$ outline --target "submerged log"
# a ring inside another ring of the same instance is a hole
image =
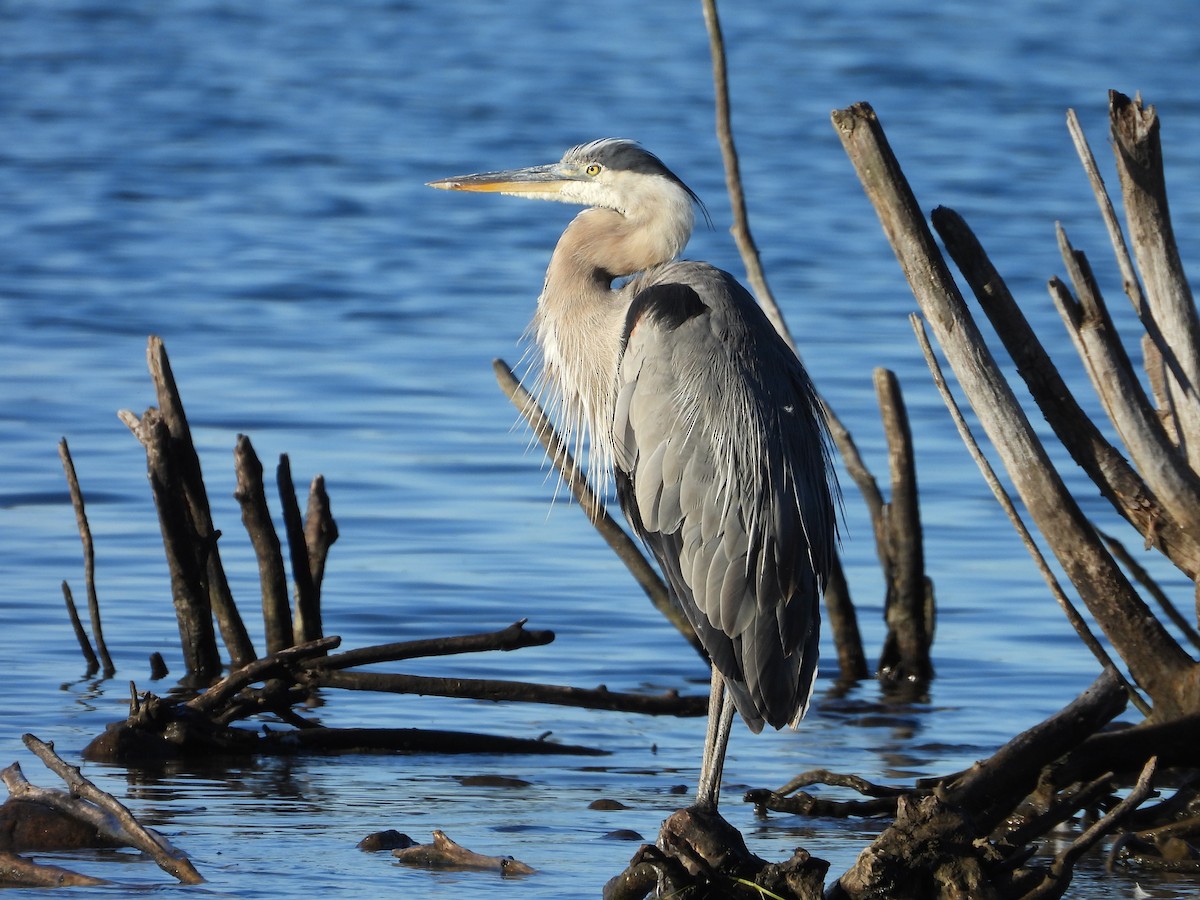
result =
[[[504,876],[521,876],[534,874],[536,869],[510,856],[489,856],[472,851],[454,842],[442,830],[434,830],[432,844],[408,846],[392,850],[392,856],[405,865],[424,868],[443,869],[463,869],[483,871],[494,871]]]

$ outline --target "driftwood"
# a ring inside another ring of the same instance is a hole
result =
[[[520,621],[498,632],[364,648],[329,656],[341,639],[329,637],[286,649],[259,659],[188,700],[169,700],[133,691],[128,719],[111,725],[82,751],[85,759],[129,763],[184,758],[336,752],[602,754],[602,750],[546,741],[412,728],[326,728],[291,711],[317,687],[430,694],[492,700],[512,700],[668,715],[702,715],[706,707],[705,698],[668,695],[657,697],[516,682],[475,679],[434,679],[409,675],[346,672],[347,666],[433,655],[496,649],[507,650],[548,643],[554,636],[549,632],[527,632]],[[274,716],[295,729],[255,731],[231,723],[265,713]]]
[[[504,876],[521,876],[534,874],[536,869],[510,856],[490,856],[477,853],[459,845],[440,830],[432,832],[433,840],[431,844],[401,847],[392,850],[392,856],[405,865],[424,868],[441,869],[462,869],[497,872]]]
[[[1154,596],[1169,621],[1192,642],[1195,632],[1141,567],[1086,519],[1051,463],[965,305],[870,107],[862,103],[833,113],[833,120],[929,324],[1036,527],[1133,678],[1127,681],[1060,586],[956,408],[919,319],[913,318],[933,373],[968,447],[1041,568],[1059,604],[1103,668],[1103,675],[1077,700],[968,770],[906,786],[875,785],[855,776],[821,771],[806,773],[777,791],[751,790],[746,797],[764,815],[771,811],[826,817],[867,816],[893,820],[850,868],[825,889],[824,897],[845,900],[886,896],[1013,898],[1058,898],[1067,890],[1075,862],[1104,839],[1113,838],[1109,864],[1198,873],[1200,780],[1194,774],[1196,740],[1200,738],[1200,672],[1195,661],[1139,596],[1134,580]],[[1200,477],[1193,454],[1200,438],[1196,425],[1197,321],[1167,217],[1156,116],[1138,103],[1113,93],[1111,110],[1119,172],[1144,293],[1073,115],[1070,123],[1110,230],[1128,292],[1144,326],[1148,393],[1120,343],[1087,260],[1057,231],[1069,282],[1052,280],[1049,288],[1125,449],[1114,448],[1081,410],[965,222],[949,209],[934,210],[932,220],[1054,431],[1117,511],[1191,580],[1196,581]],[[724,823],[688,814],[607,885],[606,897],[629,898],[689,890],[698,896],[735,896],[741,853],[740,837]],[[834,429],[835,438],[872,511],[882,563],[888,571],[885,503],[873,479],[856,467],[853,442]],[[1053,830],[1082,815],[1091,825],[1050,859],[1037,858],[1035,844]],[[918,609],[909,606],[888,643],[898,653],[900,640],[928,637]],[[859,792],[863,800],[831,800],[800,788],[827,785]],[[1110,727],[1131,700],[1147,719],[1131,727]],[[893,461],[893,493],[902,492],[906,460]],[[1148,807],[1156,782],[1174,788],[1164,800]],[[784,887],[774,893],[781,897],[810,896]],[[680,829],[691,836],[681,844],[670,836]]]
[[[149,855],[160,868],[184,884],[202,884],[204,879],[184,854],[160,835],[142,826],[123,804],[82,776],[78,768],[68,764],[55,753],[52,746],[27,733],[23,738],[24,744],[68,785],[69,792],[40,788],[26,780],[19,765],[15,762],[0,773],[12,801],[26,804],[26,808],[39,807],[36,821],[43,825],[54,817],[47,818],[47,810],[77,822],[73,837],[82,846],[132,847]],[[46,849],[45,838],[26,822],[13,824],[13,833],[25,833],[22,846],[11,846],[10,849]],[[55,825],[54,841],[62,842],[66,833],[62,825]],[[65,881],[61,884],[97,883],[93,881]],[[53,873],[43,872],[38,877],[58,877]]]
[[[630,695],[611,691],[488,679],[433,678],[407,674],[351,671],[354,667],[431,656],[538,646],[553,642],[553,632],[524,629],[525,619],[496,632],[392,643],[331,654],[341,638],[323,636],[320,593],[328,551],[339,535],[321,476],[312,481],[305,518],[301,518],[287,456],[281,457],[277,473],[295,600],[294,616],[288,600],[288,572],[263,485],[263,467],[247,437],[239,434],[235,450],[236,495],[258,562],[268,654],[257,659],[253,647],[239,641],[244,628],[221,567],[200,469],[164,345],[151,337],[148,355],[162,410],[151,408],[140,418],[126,411],[120,415],[144,444],[167,554],[187,674],[183,682],[199,693],[167,699],[132,689],[127,720],[112,724],[83,750],[86,759],[125,763],[267,754],[366,752],[403,753],[548,753],[599,754],[601,750],[549,741],[408,728],[328,728],[296,711],[316,690],[334,688],[557,704],[662,715],[703,716],[706,702],[698,697]],[[215,616],[231,656],[231,674],[214,684],[220,665],[213,626]],[[234,724],[260,715],[287,727],[251,729]],[[82,493],[73,485],[86,549],[91,547],[82,514]],[[74,625],[83,647],[88,643],[80,625]],[[155,677],[166,673],[160,656]],[[72,613],[69,588],[63,587]]]
[[[1171,765],[1194,765],[1187,751],[1199,715],[1196,664],[1142,600],[1112,554],[1116,546],[1088,522],[1058,476],[994,360],[952,279],[870,107],[860,104],[834,113],[832,118],[930,326],[1035,524],[1095,619],[1153,705],[1152,709],[1119,673],[1054,579],[958,414],[929,348],[930,366],[968,445],[1042,568],[1066,614],[1107,670],[1094,686],[1064,711],[1020,736],[972,770],[883,797],[874,810],[895,802],[895,821],[836,883],[828,896],[855,898],[896,890],[911,896],[1058,897],[1066,890],[1075,861],[1102,838],[1135,825],[1142,830],[1116,844],[1143,850],[1161,830],[1173,840],[1181,798],[1144,809],[1155,776]],[[1110,230],[1131,299],[1146,325],[1151,394],[1146,394],[1118,338],[1087,260],[1057,231],[1071,286],[1052,279],[1050,291],[1131,460],[1109,444],[1081,410],[965,222],[950,210],[936,209],[932,220],[1053,429],[1118,512],[1194,581],[1196,573],[1196,474],[1188,450],[1189,438],[1200,439],[1179,407],[1194,404],[1195,316],[1168,227],[1156,119],[1126,98],[1112,94],[1112,118],[1126,204],[1142,204],[1142,213],[1127,213],[1147,291],[1174,308],[1157,315],[1143,296],[1094,164],[1072,115],[1072,128]],[[1107,808],[1107,812],[1045,866],[1030,863],[1030,843],[1084,809]],[[1129,697],[1151,716],[1144,725],[1100,733]],[[781,792],[755,791],[748,797],[766,808],[829,814],[829,807],[804,809]],[[1183,868],[1196,862],[1174,844]],[[1132,790],[1118,802],[1116,790],[1134,781]],[[1188,777],[1178,796],[1193,797]],[[1135,577],[1144,585],[1149,579],[1139,566]]]

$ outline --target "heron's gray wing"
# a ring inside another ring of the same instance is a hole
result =
[[[727,678],[739,712],[756,731],[766,722],[777,728],[802,716],[815,678],[820,590],[829,567],[835,532],[824,435],[815,397],[802,367],[743,288],[729,275],[699,263],[671,264],[628,288],[635,294],[628,313],[613,430],[618,495],[630,524],[654,552],[671,587],[716,665]]]

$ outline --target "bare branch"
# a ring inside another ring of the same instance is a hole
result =
[[[1051,463],[970,316],[870,106],[859,104],[833,113],[834,124],[876,210],[913,291],[989,437],[1043,534],[1054,535],[1054,550],[1060,562],[1140,684],[1144,686],[1164,712],[1193,708],[1191,679],[1185,677],[1196,665],[1150,612],[1103,547]]]
[[[1043,577],[1056,601],[1081,640],[1106,671],[1110,672],[1121,681],[1131,699],[1143,714],[1149,714],[1149,709],[1134,687],[1126,680],[1066,595],[1012,502],[970,430],[947,384],[919,317],[911,313],[910,321],[929,367],[935,384],[967,449],[980,470],[986,482],[1017,532]]]
[[[94,544],[86,514],[84,500],[65,436],[59,442],[59,452],[65,472],[83,546],[85,573],[85,585],[87,594],[89,615],[96,647],[105,677],[113,676],[116,670],[108,651],[103,635],[99,604],[95,581],[95,559]],[[84,647],[85,659],[90,652],[90,647]],[[69,609],[75,609],[68,596]],[[77,635],[82,633],[82,628],[76,628]],[[88,662],[95,663],[94,657]]]
[[[148,341],[147,358],[159,405],[159,412],[172,437],[170,451],[179,482],[180,500],[193,529],[209,606],[217,622],[233,666],[240,666],[253,660],[256,655],[230,590],[218,549],[219,534],[214,527],[200,463],[183,405],[163,342],[158,336],[151,336]]]
[[[596,529],[634,576],[656,609],[670,621],[706,661],[707,655],[682,611],[670,598],[665,584],[634,541],[615,521],[592,489],[585,476],[536,399],[523,386],[503,360],[495,359],[493,366],[499,385],[526,421],[546,451],[549,458]]]
[[[1168,205],[1160,139],[1160,125],[1154,107],[1144,108],[1141,101],[1110,90],[1110,116],[1114,150],[1133,250],[1145,287],[1148,305],[1158,329],[1149,331],[1161,351],[1172,386],[1172,395],[1184,452],[1193,470],[1200,470],[1200,322],[1177,246]]]
[[[248,437],[238,434],[234,455],[237,485],[234,495],[241,507],[243,522],[253,545],[258,563],[262,592],[262,602],[268,653],[272,654],[291,646],[294,642],[285,571],[283,565],[280,543],[268,510],[263,483],[263,468]]]
[[[715,0],[703,0],[703,11],[710,42],[716,109],[716,130],[722,153],[733,218],[731,231],[742,258],[753,291],[771,322],[782,337],[794,349],[794,342],[766,280],[757,248],[750,230],[737,153],[733,137],[724,44]]]
[[[141,825],[129,810],[114,797],[98,788],[81,774],[79,769],[66,763],[54,751],[52,745],[41,741],[31,734],[24,734],[23,739],[26,746],[66,782],[71,794],[35,789],[25,781],[27,788],[18,788],[26,797],[36,791],[36,799],[96,827],[98,831],[120,842],[149,854],[162,869],[184,884],[199,884],[205,881],[183,852],[172,846],[165,838]],[[11,783],[6,779],[11,794],[17,796]],[[80,805],[74,798],[85,800],[90,805]]]
[[[1152,545],[1158,547],[1191,578],[1200,573],[1200,542],[1195,534],[1184,529],[1162,507],[1150,489],[1125,458],[1103,435],[1072,395],[1022,311],[967,223],[953,210],[942,207],[933,210],[932,221],[949,252],[993,326],[1046,419],[1065,448],[1113,506]]]

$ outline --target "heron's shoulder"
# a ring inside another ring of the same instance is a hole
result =
[[[703,262],[680,260],[657,266],[631,280],[624,290],[629,297],[623,338],[627,343],[636,326],[649,323],[661,330],[674,331],[700,317],[709,317],[718,330],[731,321],[742,322],[758,313],[757,304],[743,286],[729,273]]]

